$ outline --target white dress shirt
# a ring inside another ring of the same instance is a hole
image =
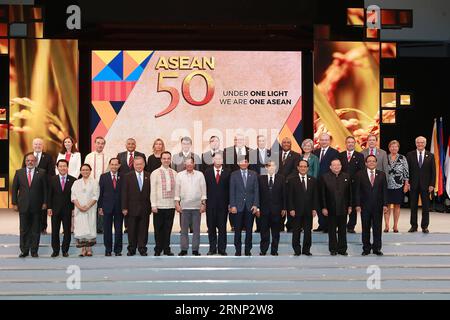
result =
[[[307,179],[308,179],[307,175],[301,176],[303,175],[299,174],[300,182],[300,183],[302,182],[302,178],[304,178],[305,190],[308,190],[307,185],[308,184]]]
[[[92,173],[91,175],[94,180],[98,182],[100,178],[101,174],[105,173],[105,172],[109,171],[109,161],[110,157],[105,155],[103,152],[99,153],[95,151],[93,151],[87,155],[84,162],[90,165],[92,169]]]
[[[181,209],[190,209],[195,210],[200,209],[201,201],[205,200],[207,199],[206,190],[206,182],[203,173],[199,171],[194,170],[189,174],[186,169],[177,174],[176,179],[175,197],[175,201],[180,201]]]

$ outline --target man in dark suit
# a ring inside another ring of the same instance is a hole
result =
[[[357,213],[361,214],[362,226],[362,233],[363,251],[362,255],[367,256],[372,249],[374,254],[380,256],[384,254],[381,252],[382,242],[382,225],[383,213],[386,213],[388,209],[387,188],[387,180],[384,171],[376,170],[377,166],[377,159],[375,155],[369,155],[365,160],[367,169],[360,171],[356,174],[355,191],[354,201]],[[373,232],[373,245],[370,241],[370,235],[371,227]]]
[[[417,149],[408,153],[407,155],[407,159],[409,170],[409,178],[410,198],[411,212],[410,221],[411,227],[408,232],[416,232],[418,228],[418,199],[420,194],[422,204],[422,214],[421,227],[423,233],[429,233],[428,227],[429,225],[429,217],[430,195],[434,190],[436,179],[436,168],[433,154],[425,150],[426,144],[426,138],[421,136],[416,138],[416,145]]]
[[[300,154],[292,150],[292,142],[290,138],[286,137],[282,139],[281,149],[276,157],[274,155],[273,159],[278,158],[279,169],[278,173],[283,175],[287,181],[290,176],[297,174],[297,165],[301,158]],[[281,223],[280,230],[283,231],[285,230],[285,223],[287,218],[286,228],[288,232],[292,232],[291,224],[292,218],[289,214],[281,218]]]
[[[250,162],[250,168],[257,172],[260,175],[268,173],[266,169],[266,165],[271,158],[271,150],[267,148],[266,139],[264,135],[257,135],[257,149],[252,150],[249,152],[250,156],[249,160]]]
[[[355,150],[356,141],[353,136],[348,136],[345,141],[346,145],[346,150],[340,153],[339,156],[342,166],[342,171],[347,173],[350,175],[352,182],[352,193],[354,194],[355,181],[355,177],[357,173],[365,168],[364,163],[365,162],[363,154]],[[357,214],[354,206],[352,212],[349,216],[347,224],[347,233],[355,233],[355,228],[357,221]]]
[[[55,175],[55,164],[53,159],[51,155],[45,152],[43,152],[44,144],[43,140],[40,138],[35,138],[32,143],[33,153],[36,158],[36,168],[45,170],[47,177],[47,186],[51,178]],[[41,210],[41,230],[42,234],[46,234],[48,225],[47,218],[47,210]],[[22,168],[26,167],[25,157],[24,156]]]
[[[213,255],[217,253],[223,256],[227,255],[226,251],[227,239],[226,225],[229,208],[229,187],[231,171],[223,166],[223,157],[221,153],[216,153],[213,158],[213,166],[208,167],[205,172],[205,178],[207,190],[206,211],[206,215],[208,231],[209,247],[208,255]]]
[[[330,254],[334,256],[338,254],[347,256],[347,247],[346,232],[347,216],[352,212],[351,187],[351,179],[349,174],[341,171],[342,167],[341,163],[339,159],[333,159],[330,166],[331,171],[326,173],[321,177],[320,186],[321,191],[320,196],[321,201],[322,213],[325,217],[328,217],[328,222],[329,248]],[[338,237],[336,237],[336,233],[338,233]]]
[[[99,181],[100,193],[98,201],[98,210],[100,215],[103,216],[103,234],[105,249],[105,256],[111,256],[113,248],[112,229],[114,224],[114,250],[115,256],[122,256],[122,239],[123,235],[122,231],[123,221],[123,216],[121,208],[121,178],[119,175],[118,171],[121,164],[118,158],[111,158],[109,162],[110,171],[101,175]]]
[[[295,256],[299,256],[303,254],[308,256],[312,255],[310,250],[312,243],[311,235],[313,219],[316,216],[319,209],[319,190],[317,180],[313,177],[307,175],[309,167],[309,163],[305,160],[301,160],[298,165],[298,170],[299,174],[290,177],[287,184],[288,186],[288,209],[289,213],[293,219],[293,227],[292,244]],[[300,244],[301,231],[304,230],[303,245],[303,251]]]
[[[319,178],[330,171],[331,160],[339,158],[339,154],[337,150],[331,147],[330,146],[331,139],[329,134],[325,133],[322,133],[319,139],[320,149],[318,149],[313,152],[319,159]],[[323,212],[319,212],[318,215],[319,227],[313,231],[316,232],[321,232],[328,233],[328,218],[321,213]]]
[[[210,150],[207,151],[202,154],[202,161],[201,170],[204,174],[206,170],[206,169],[213,166],[214,158],[214,157],[216,153],[221,153],[222,155],[223,151],[220,148],[220,141],[218,137],[216,136],[211,136],[209,142],[210,146]]]
[[[51,218],[52,230],[52,246],[53,252],[51,257],[58,257],[61,248],[60,239],[60,229],[62,224],[64,233],[62,245],[62,253],[64,258],[69,256],[68,252],[70,247],[71,237],[72,211],[73,213],[74,205],[71,200],[71,188],[76,179],[75,177],[68,175],[68,169],[69,163],[64,159],[62,159],[57,162],[58,175],[51,177],[48,190],[48,199],[47,210],[48,214]]]
[[[42,210],[46,210],[47,206],[47,184],[48,182],[45,170],[36,168],[36,158],[33,153],[28,153],[25,157],[25,161],[26,167],[16,171],[13,181],[12,190],[12,203],[14,211],[19,211],[20,235],[20,245],[21,253],[18,257],[26,257],[31,252],[32,257],[38,257],[38,253],[39,245],[42,216]]]
[[[135,256],[137,247],[141,256],[147,256],[147,248],[148,236],[149,220],[151,212],[150,191],[150,172],[144,171],[145,165],[145,160],[141,157],[136,157],[134,160],[134,171],[130,172],[122,178],[122,204],[122,212],[125,216],[129,215],[128,226],[128,241],[129,243],[127,256]]]
[[[283,175],[275,173],[277,169],[276,162],[272,160],[267,162],[266,167],[267,174],[261,175],[258,177],[259,187],[260,208],[258,213],[260,221],[260,232],[261,236],[260,247],[260,255],[264,256],[268,252],[270,241],[270,234],[272,234],[271,255],[276,256],[278,255],[278,247],[280,235],[280,221],[281,217],[286,215],[286,183]]]
[[[120,176],[123,176],[130,172],[134,170],[134,165],[133,167],[135,157],[143,157],[145,160],[146,158],[145,154],[140,152],[136,151],[136,140],[133,138],[128,138],[126,142],[126,149],[128,150],[117,154],[117,158],[120,162],[119,173]],[[124,221],[125,233],[127,233],[128,218],[129,217],[125,216]]]
[[[245,256],[251,256],[252,242],[252,236],[254,217],[257,214],[259,206],[259,189],[257,175],[255,171],[248,170],[249,163],[248,158],[241,156],[238,160],[238,162],[240,169],[231,173],[230,184],[230,204],[231,214],[235,216],[235,230],[234,243],[236,251],[235,256],[241,256],[241,234],[243,226],[245,226],[246,235],[245,240]]]
[[[186,135],[185,137],[181,138],[181,150],[179,153],[175,153],[172,157],[172,162],[171,166],[177,173],[182,171],[186,169],[185,166],[185,161],[193,157],[195,165],[194,170],[200,171],[201,169],[202,161],[200,157],[192,151],[192,139]]]

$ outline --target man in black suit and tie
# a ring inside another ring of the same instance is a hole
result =
[[[238,163],[238,157],[246,157],[249,159],[250,148],[245,145],[245,138],[243,134],[237,133],[234,138],[234,146],[229,147],[224,149],[224,156],[223,154],[225,166],[229,168],[232,172],[240,169]]]
[[[213,158],[213,166],[208,167],[205,172],[205,178],[207,190],[206,210],[207,228],[208,226],[209,250],[207,255],[213,255],[217,253],[223,256],[227,255],[226,251],[227,241],[227,235],[226,226],[229,207],[229,186],[231,171],[223,166],[223,157],[221,153],[216,153]]]
[[[213,166],[214,158],[214,157],[216,153],[221,153],[222,155],[223,151],[220,148],[220,141],[218,137],[216,136],[211,136],[209,142],[210,146],[210,150],[207,151],[202,154],[202,161],[201,170],[204,174],[206,170],[206,169]]]
[[[421,227],[423,233],[429,233],[428,227],[429,225],[429,217],[430,195],[433,192],[436,181],[436,168],[433,154],[425,150],[427,138],[420,136],[415,139],[417,149],[408,153],[407,155],[407,159],[409,170],[409,178],[410,198],[411,212],[410,221],[411,227],[408,232],[416,232],[418,228],[418,199],[420,194],[422,204],[422,214]]]
[[[349,174],[342,172],[342,166],[339,159],[331,160],[330,171],[321,176],[320,187],[321,191],[320,194],[322,213],[325,217],[328,217],[328,225],[329,247],[330,254],[334,256],[338,254],[345,256],[347,256],[347,245],[346,232],[347,216],[352,212],[351,187],[351,179]],[[336,237],[336,233],[338,233],[338,237]]]
[[[38,253],[42,218],[42,210],[46,210],[47,206],[47,189],[48,182],[45,170],[36,168],[36,158],[33,153],[28,153],[25,157],[25,161],[26,167],[16,171],[13,181],[12,190],[12,203],[14,211],[18,211],[20,220],[20,245],[21,253],[18,257],[26,257],[31,252],[32,257],[38,257]]]
[[[364,161],[365,162],[363,154],[355,150],[356,141],[353,136],[348,136],[345,141],[346,145],[346,150],[340,153],[339,156],[342,166],[342,171],[350,174],[352,182],[352,192],[354,195],[355,189],[355,175],[361,170],[365,169]],[[355,233],[355,228],[357,221],[357,215],[355,207],[353,207],[352,212],[349,216],[347,227],[347,233]]]
[[[250,158],[249,158],[252,169],[260,175],[267,174],[266,165],[269,161],[271,157],[271,150],[267,148],[266,139],[264,135],[257,135],[257,149],[250,151]]]
[[[297,165],[301,158],[300,154],[292,150],[292,142],[290,138],[286,137],[282,139],[281,149],[278,155],[278,160],[279,168],[278,173],[284,176],[287,183],[290,176],[297,174]],[[288,232],[292,232],[291,224],[292,218],[289,214],[281,218],[281,222],[280,231],[285,231],[285,222],[287,218],[286,228]]]
[[[362,255],[367,256],[372,249],[374,254],[380,256],[384,255],[381,251],[382,243],[382,225],[383,213],[386,213],[388,209],[387,188],[387,180],[384,171],[376,170],[377,166],[377,159],[375,155],[369,155],[366,159],[366,170],[359,171],[356,175],[354,203],[355,203],[357,213],[361,214],[362,226],[362,233],[363,251]],[[370,241],[370,235],[371,227],[373,232],[373,245]]]
[[[150,191],[150,172],[144,171],[145,165],[145,160],[141,157],[136,157],[134,160],[134,171],[130,172],[122,178],[122,212],[125,216],[129,215],[128,226],[128,241],[129,243],[127,256],[134,256],[137,248],[141,256],[147,256],[147,248],[148,236],[149,220],[151,212]]]
[[[35,138],[32,143],[33,153],[36,158],[36,168],[45,170],[47,177],[47,186],[52,176],[53,177],[55,174],[55,164],[52,156],[45,152],[43,152],[44,144],[43,140],[40,138]],[[42,210],[41,215],[41,230],[42,234],[47,234],[47,228],[48,224],[47,220],[47,210]],[[25,168],[26,166],[25,158],[24,156],[22,168]]]
[[[308,256],[312,255],[310,250],[312,243],[311,235],[313,219],[316,216],[319,209],[319,190],[317,180],[313,177],[307,175],[309,164],[307,160],[300,160],[298,167],[299,174],[290,177],[287,184],[288,186],[288,209],[289,213],[293,219],[293,229],[292,244],[295,256],[299,256],[303,254]],[[304,230],[303,245],[303,251],[300,244],[301,231]]]
[[[61,248],[60,239],[60,229],[62,224],[64,233],[62,245],[62,253],[64,258],[69,256],[68,252],[70,247],[71,237],[72,211],[73,213],[74,205],[71,199],[71,188],[76,179],[75,177],[68,175],[68,169],[69,163],[64,159],[62,159],[57,162],[58,175],[51,177],[48,190],[48,199],[47,210],[48,214],[51,218],[52,230],[52,246],[53,252],[51,257],[58,257]]]
[[[133,167],[135,157],[143,157],[145,160],[146,158],[145,154],[140,152],[136,151],[136,140],[133,138],[128,138],[126,142],[126,149],[128,150],[117,154],[117,158],[120,162],[119,175],[123,176],[130,172],[134,170],[134,165]],[[123,232],[127,233],[128,218],[129,217],[125,216],[124,221],[125,231]]]
[[[258,176],[260,205],[259,214],[261,239],[260,246],[260,255],[264,256],[268,252],[270,241],[270,234],[272,234],[271,255],[276,256],[278,255],[278,247],[280,235],[280,221],[281,217],[286,215],[286,185],[285,178],[283,175],[275,173],[277,168],[275,161],[271,160],[267,162],[266,167],[267,174]]]
[[[313,153],[319,158],[319,178],[330,171],[330,166],[333,159],[339,159],[339,152],[335,149],[330,146],[331,138],[328,133],[322,133],[319,139],[320,149],[316,149]],[[313,231],[316,232],[321,232],[328,233],[328,218],[321,213],[323,212],[319,212],[318,215],[319,227]]]
[[[121,164],[118,158],[111,158],[109,162],[110,171],[101,175],[99,181],[100,193],[98,201],[98,207],[99,215],[103,216],[103,233],[105,249],[105,256],[111,256],[113,248],[112,229],[114,224],[114,250],[115,256],[122,256],[122,241],[123,235],[122,231],[123,221],[123,216],[121,208],[121,178],[118,173],[119,168]]]

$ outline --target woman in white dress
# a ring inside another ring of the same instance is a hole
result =
[[[80,174],[81,160],[81,156],[77,149],[75,145],[75,141],[72,137],[68,136],[63,140],[61,150],[57,158],[56,162],[61,159],[65,159],[69,164],[69,169],[68,174],[78,179]],[[55,173],[58,174],[57,168],[55,168]]]
[[[74,182],[71,191],[71,199],[75,206],[74,213],[74,236],[76,240],[76,246],[82,249],[80,256],[92,256],[92,251],[91,247],[96,244],[96,240],[97,230],[96,226],[97,206],[97,201],[99,197],[99,185],[94,179],[90,177],[92,169],[88,164],[83,164],[81,167],[81,178]]]

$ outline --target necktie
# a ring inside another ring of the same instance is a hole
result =
[[[142,187],[143,185],[141,173],[138,174],[138,179],[139,187],[140,191],[142,191]]]
[[[269,189],[272,189],[273,185],[273,178],[274,177],[270,176],[269,183]]]
[[[371,171],[370,177],[370,181],[372,186],[373,187],[375,179],[375,176],[374,171]]]
[[[348,152],[347,157],[349,163],[351,159],[351,152]]]
[[[114,190],[116,189],[117,183],[116,176],[114,173],[112,181]]]
[[[36,166],[39,164],[40,160],[40,153],[36,153],[35,155],[36,159]]]
[[[245,171],[243,171],[242,174],[244,185],[244,187],[246,187],[247,179],[247,172]]]
[[[419,152],[419,168],[421,168],[423,163],[423,159],[422,152]]]
[[[287,156],[287,152],[283,152],[283,156],[282,160],[283,164],[285,163]]]
[[[374,150],[375,149],[371,148],[370,155],[374,155]]]
[[[133,153],[130,153],[129,163],[128,164],[131,169],[133,166],[134,160]]]
[[[304,177],[301,177],[301,185],[303,190],[306,191],[306,186],[305,182]]]
[[[220,170],[217,169],[216,171],[216,175],[215,180],[216,178],[216,183],[219,184],[220,178]]]
[[[64,191],[65,185],[65,178],[63,175],[61,178],[61,185],[62,191]]]
[[[325,149],[322,149],[320,156],[319,162],[321,162],[323,157],[324,157],[325,151]]]
[[[29,168],[28,173],[28,184],[30,188],[31,186],[32,179],[31,175],[31,171]]]
[[[65,157],[65,159],[68,163],[70,161],[71,153],[70,152],[66,152]]]

